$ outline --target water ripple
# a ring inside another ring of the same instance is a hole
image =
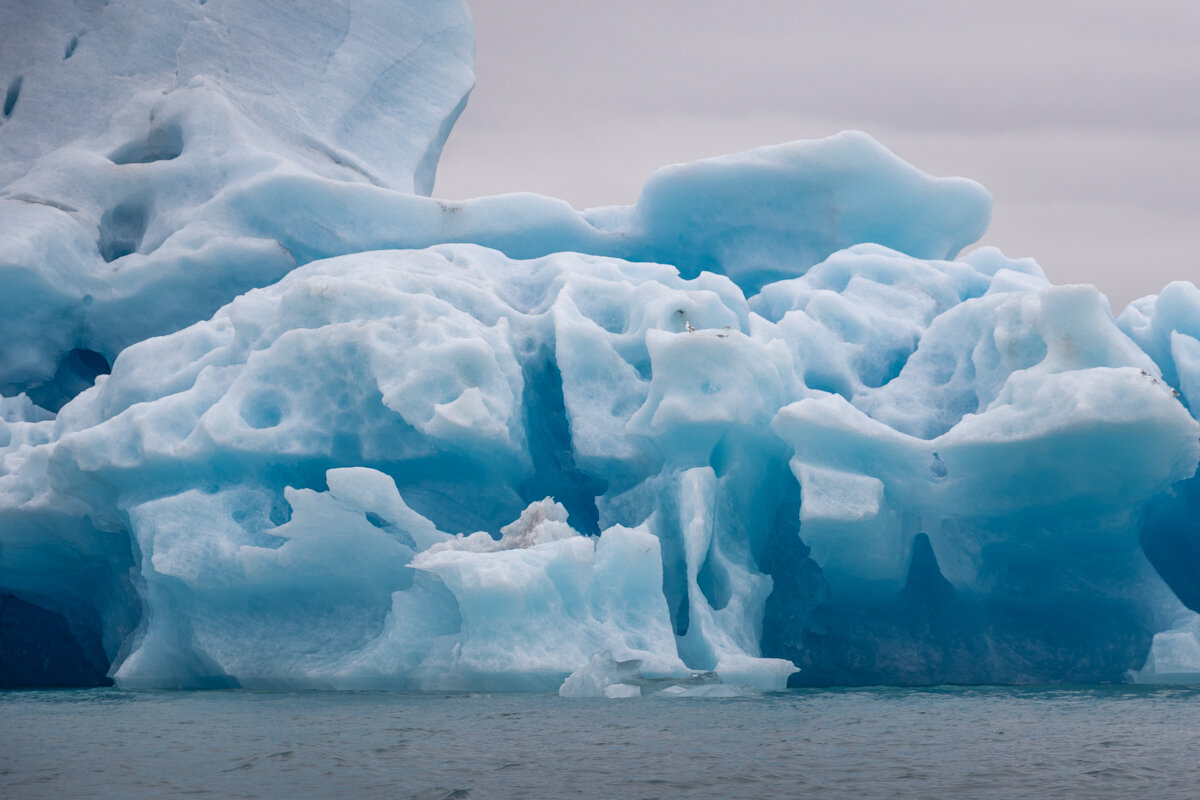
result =
[[[0,796],[18,798],[153,798],[191,794],[236,798],[535,798],[773,798],[783,796],[887,798],[1129,797],[1180,798],[1196,796],[1193,755],[1200,750],[1200,692],[1186,688],[1105,687],[1075,688],[938,687],[930,689],[805,690],[747,698],[699,700],[565,700],[551,695],[253,692],[124,692],[112,689],[0,693]]]

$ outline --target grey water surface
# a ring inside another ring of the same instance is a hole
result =
[[[570,700],[551,695],[354,692],[136,692],[111,689],[0,692],[0,798],[157,798],[191,796],[229,798],[904,798],[1200,798],[1200,689],[1115,686],[1079,688],[945,687],[922,689],[816,689],[738,698]]]

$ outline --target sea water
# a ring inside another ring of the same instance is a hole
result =
[[[736,698],[570,700],[547,694],[420,694],[377,692],[134,692],[112,689],[0,692],[0,796],[7,798],[149,798],[188,796],[231,798],[719,798],[840,797],[852,798],[1200,797],[1200,688],[1083,687],[1079,688],[945,687],[804,690]]]

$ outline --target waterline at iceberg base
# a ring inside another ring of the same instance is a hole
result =
[[[1095,287],[1051,285],[1036,262],[969,245],[985,232],[992,199],[978,183],[926,176],[859,132],[664,168],[650,177],[636,206],[579,210],[530,193],[448,202],[428,198],[438,154],[473,85],[471,20],[461,2],[302,4],[285,36],[236,4],[114,1],[99,11],[50,2],[27,14],[5,0],[0,46],[0,85],[8,85],[0,141],[0,686],[74,685],[537,690],[573,695],[724,694],[792,685],[1200,681],[1200,288],[1180,281],[1114,315]],[[131,25],[142,47],[123,46]]]

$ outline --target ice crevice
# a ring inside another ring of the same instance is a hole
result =
[[[521,495],[527,503],[549,495],[565,505],[574,528],[583,533],[595,536],[600,534],[599,519],[595,498],[604,493],[605,485],[603,481],[580,471],[576,463],[567,412],[563,398],[561,374],[553,357],[551,347],[546,346],[529,356],[522,365],[523,381],[522,408],[529,444],[533,474],[521,488]]]
[[[5,119],[11,117],[14,111],[19,98],[24,79],[23,75],[19,74],[8,83],[1,113]]]

